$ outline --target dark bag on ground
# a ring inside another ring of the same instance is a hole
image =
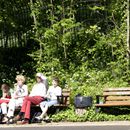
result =
[[[92,105],[92,97],[90,96],[82,96],[79,94],[75,96],[74,100],[74,104],[76,108],[80,108],[91,107]]]

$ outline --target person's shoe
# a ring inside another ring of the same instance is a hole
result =
[[[9,117],[7,122],[5,123],[8,124],[14,124],[15,123],[13,119],[15,118],[13,117]]]
[[[29,121],[28,120],[24,120],[17,123],[19,125],[29,124]]]
[[[3,121],[3,118],[6,116],[4,114],[0,114],[0,124],[5,124],[1,121]]]
[[[14,122],[16,122],[20,120],[22,118],[20,117],[22,116],[18,115],[14,118]]]
[[[40,121],[43,119],[39,116],[38,116],[34,118],[38,120]]]
[[[4,123],[8,122],[8,117],[6,116],[4,116],[2,120],[2,123]]]
[[[43,120],[44,122],[49,123],[51,122],[51,120],[47,115]]]

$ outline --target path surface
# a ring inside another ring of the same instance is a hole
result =
[[[74,123],[72,122],[56,123],[49,123],[35,124],[23,125],[25,126],[21,125],[0,125],[0,130],[130,130],[130,121],[119,121],[115,122],[82,122],[84,123],[78,122]]]

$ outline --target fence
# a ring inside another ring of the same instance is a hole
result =
[[[0,43],[0,47],[24,47],[26,43],[27,39],[29,39],[29,34],[32,28],[33,21],[30,15],[31,11],[30,12],[29,2],[31,1],[27,0],[1,0],[0,5]],[[100,5],[105,5],[105,1],[101,2],[103,0],[79,0],[77,5],[75,5],[77,10],[77,11],[75,15],[77,21],[85,23],[86,25],[90,25],[95,24],[99,19],[101,23],[101,19],[104,20],[104,16],[108,15],[105,13],[107,12],[100,10],[102,11],[97,10],[91,11],[93,10],[89,8],[93,8],[94,6],[95,5],[100,7]],[[51,0],[54,2],[55,2],[55,0]],[[104,22],[103,20],[102,22]]]

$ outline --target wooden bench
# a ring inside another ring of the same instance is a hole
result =
[[[70,103],[70,90],[68,89],[63,89],[62,91],[62,95],[61,96],[57,96],[58,104],[56,104],[50,107],[48,111],[50,112],[48,113],[53,113],[54,111],[59,112],[59,110],[64,109],[68,107]],[[40,110],[37,108],[41,108],[40,107],[39,105],[32,105],[31,108],[35,110],[37,109]]]
[[[70,104],[70,90],[64,89],[62,91],[62,95],[61,96],[57,96],[58,104],[56,104],[50,107],[48,111],[48,113],[52,113],[52,114],[56,112],[57,113],[61,110],[66,109]]]
[[[97,110],[99,109],[97,108],[106,107],[123,106],[129,106],[130,108],[130,88],[107,88],[103,90],[103,95],[97,95],[96,98],[96,102],[95,106]]]
[[[61,110],[62,110],[68,107],[70,103],[70,90],[68,89],[63,89],[62,91],[62,95],[61,96],[57,96],[58,102],[59,103],[55,105],[50,107],[48,111],[48,114],[52,114],[57,113]],[[31,122],[33,122],[32,119],[34,115],[35,114],[42,111],[41,110],[41,109],[39,105],[31,105]],[[16,107],[15,114],[17,115],[19,112],[21,108],[22,107],[18,107],[17,109]]]
[[[62,91],[62,95],[61,96],[57,96],[58,104],[57,104],[52,107],[59,108],[65,108],[69,106],[70,102],[70,90],[68,89],[63,89]],[[30,107],[35,109],[37,107],[41,107],[38,105],[33,105]],[[19,107],[15,110],[17,110],[21,109],[21,107]]]
[[[68,107],[70,103],[70,90],[69,89],[67,90],[68,89],[63,89],[62,91],[62,95],[61,96],[57,96],[58,104],[54,105],[57,107]]]

